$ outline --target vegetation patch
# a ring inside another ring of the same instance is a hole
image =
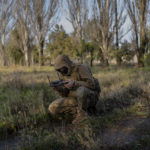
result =
[[[21,142],[20,149],[28,149],[39,150],[43,148],[45,149],[62,149],[71,150],[81,149],[98,150],[100,146],[104,149],[122,149],[119,146],[99,145],[100,136],[102,136],[107,130],[116,126],[120,122],[129,117],[149,117],[149,88],[150,74],[148,69],[134,69],[128,68],[125,70],[116,68],[115,73],[112,68],[100,68],[96,66],[93,69],[97,78],[99,79],[102,91],[101,93],[100,100],[97,105],[98,112],[97,116],[91,116],[85,120],[78,126],[74,126],[61,118],[52,118],[48,112],[48,107],[50,103],[58,97],[57,93],[53,92],[53,90],[49,88],[47,77],[48,74],[52,80],[54,78],[51,71],[47,72],[43,71],[30,71],[10,73],[1,76],[0,93],[0,138],[3,139],[12,135],[20,135],[24,142]],[[149,132],[144,124],[142,128],[137,129],[137,133],[144,135]],[[124,146],[127,147],[136,147],[136,145],[140,143],[136,140],[134,144]]]

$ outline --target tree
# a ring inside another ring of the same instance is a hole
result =
[[[135,52],[131,47],[131,43],[129,43],[129,42],[125,40],[125,41],[121,43],[120,50],[119,52],[121,53],[119,53],[121,58],[126,61],[128,61],[132,60],[135,54]]]
[[[47,44],[47,49],[50,53],[51,59],[55,58],[58,55],[63,53],[67,54],[71,56],[73,53],[74,48],[71,40],[72,40],[70,36],[67,34],[66,33],[62,26],[56,25],[54,30],[49,36],[49,40]]]
[[[12,0],[0,0],[0,65],[4,66],[5,65],[6,65],[5,47],[5,45],[6,37],[8,36],[9,32],[13,25],[13,17],[12,15],[14,7],[14,1]]]
[[[131,30],[127,29],[126,33],[124,32],[123,31],[123,26],[126,20],[127,16],[126,13],[124,16],[124,5],[125,5],[124,1],[121,1],[121,4],[120,1],[116,0],[114,0],[115,17],[115,48],[118,53],[120,53],[119,46],[121,40],[124,36],[125,35]],[[121,59],[120,55],[116,55],[116,60],[118,65],[120,65],[122,61],[122,57]],[[119,9],[118,7],[119,5]]]
[[[77,49],[76,50],[76,55],[77,55],[81,58],[81,62],[83,62],[83,53],[82,49],[83,45],[81,45],[85,42],[83,41],[84,39],[84,35],[83,31],[84,31],[83,29],[84,25],[88,19],[88,8],[87,1],[83,0],[66,0],[67,4],[67,9],[66,11],[68,16],[67,20],[72,24],[74,31],[74,37],[75,35],[74,42],[77,46],[78,45]]]
[[[7,44],[8,46],[6,47],[8,55],[9,55],[9,58],[6,60],[9,60],[9,64],[13,64],[18,65],[16,64],[23,65],[25,64],[24,52],[23,45],[19,32],[18,34],[18,30],[16,26],[10,33]],[[32,50],[31,57],[31,65],[34,65],[35,61],[37,64],[37,50],[35,44],[34,46],[32,42],[30,45],[30,49],[32,49],[31,52]]]
[[[31,62],[31,44],[32,40],[31,36],[32,32],[30,27],[31,25],[30,19],[30,15],[31,15],[29,10],[30,8],[30,2],[31,4],[30,0],[17,0],[16,5],[16,16],[15,14],[16,22],[16,27],[18,31],[19,35],[19,36],[21,39],[23,47],[23,51],[25,60],[25,64],[26,66],[30,66]]]
[[[8,42],[8,49],[7,47],[9,55],[9,60],[11,60],[11,64],[16,64],[14,65],[21,64],[19,65],[23,64],[23,59],[24,55],[22,49],[22,43],[20,37],[16,28],[15,29],[11,31]]]
[[[150,0],[125,0],[127,4],[127,9],[130,19],[132,23],[132,27],[134,32],[136,44],[136,46],[135,48],[138,61],[138,65],[139,67],[143,67],[144,66],[144,62],[143,61],[144,55],[148,41],[146,30],[147,28],[147,18]]]
[[[92,67],[93,66],[93,62],[95,58],[95,51],[97,50],[97,46],[96,43],[92,42],[87,42],[89,43],[85,43],[85,49],[88,54],[89,52],[90,58],[90,66]]]
[[[56,15],[58,8],[58,1],[56,0],[31,0],[30,10],[31,14],[31,24],[32,30],[35,36],[37,47],[39,55],[39,66],[44,65],[43,59],[43,52],[45,41],[46,38],[49,32],[55,23]]]
[[[112,43],[114,34],[115,23],[114,20],[114,12],[113,1],[111,0],[96,0],[93,2],[95,2],[93,6],[95,26],[96,34],[96,40],[98,44],[99,42],[99,49],[101,52],[103,56],[104,64],[106,66],[110,65],[109,64],[108,60],[110,56],[109,56]]]

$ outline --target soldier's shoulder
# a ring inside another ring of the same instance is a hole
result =
[[[86,65],[77,63],[75,65],[76,68],[88,68]]]
[[[76,64],[75,66],[76,70],[77,70],[80,71],[78,70],[83,71],[89,71],[90,70],[88,66],[84,64]]]

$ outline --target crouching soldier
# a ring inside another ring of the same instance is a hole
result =
[[[54,66],[56,71],[58,72],[60,79],[67,81],[67,83],[63,86],[65,87],[57,87],[53,89],[55,90],[60,94],[61,98],[57,99],[50,104],[49,106],[49,110],[52,115],[57,116],[65,114],[69,114],[73,115],[74,119],[73,122],[74,124],[81,121],[87,117],[86,113],[95,113],[96,109],[95,107],[98,100],[99,99],[100,89],[99,83],[97,79],[93,77],[91,72],[88,67],[82,64],[76,64],[70,60],[68,56],[66,55],[60,55],[56,58]],[[66,87],[68,90],[68,92],[65,91]]]

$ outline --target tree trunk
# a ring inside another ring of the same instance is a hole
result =
[[[145,26],[146,22],[145,14],[146,12],[145,8],[146,6],[145,7],[146,4],[144,0],[142,1],[141,1],[139,10],[140,12],[140,47],[139,51],[140,55],[138,55],[142,58],[139,58],[139,64],[138,62],[139,67],[144,67],[144,64],[143,59],[146,47],[147,40],[145,39],[147,39],[146,36],[146,24]]]
[[[104,64],[102,64],[106,67],[109,66],[109,63],[107,58],[104,59]]]
[[[103,41],[103,47],[102,52],[104,60],[103,66],[104,65],[105,66],[109,66],[108,57],[109,59],[109,54],[107,53],[109,53],[108,49],[109,49],[107,45],[108,45],[107,41]]]
[[[34,66],[34,52],[32,50],[31,55],[31,65]]]
[[[0,53],[0,66],[4,66],[4,56],[2,50]]]
[[[0,48],[0,66],[6,66],[5,52],[5,48],[4,45],[1,45]]]
[[[25,66],[29,67],[30,65],[30,59],[29,48],[26,46],[24,46],[24,51],[25,55],[24,53],[25,57]]]
[[[43,49],[44,45],[44,41],[43,39],[40,43],[39,48],[38,46],[39,56],[39,66],[43,66],[44,64],[44,56]]]
[[[93,60],[94,60],[93,56],[93,52],[91,50],[90,55],[91,55],[90,58],[90,65],[92,68],[93,64]]]
[[[100,55],[100,61],[103,66],[105,61],[104,60],[104,55],[102,49],[101,48],[99,49]]]
[[[40,48],[38,49],[39,53],[39,66],[41,66],[41,56],[42,58],[41,53],[41,49]]]
[[[116,49],[119,54],[119,42],[118,29],[119,31],[118,26],[118,10],[117,5],[118,7],[117,0],[115,0],[115,21],[116,35]],[[116,59],[117,63],[117,65],[119,65],[120,66],[122,62],[122,59],[120,55],[117,55]]]
[[[137,57],[138,63],[138,67],[144,67],[143,59],[144,55],[144,54],[141,49],[140,47],[137,51]]]
[[[90,66],[93,67],[93,58],[91,58],[90,61]]]
[[[122,63],[122,58],[119,56],[116,57],[117,64],[119,67]]]

